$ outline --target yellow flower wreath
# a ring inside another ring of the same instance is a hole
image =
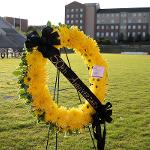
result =
[[[96,112],[92,107],[87,101],[83,104],[79,105],[78,108],[71,108],[67,109],[67,108],[62,106],[58,106],[53,100],[52,96],[49,91],[47,83],[47,74],[46,65],[47,59],[43,57],[41,53],[38,50],[36,46],[32,52],[27,52],[26,56],[27,64],[27,72],[24,78],[24,83],[28,86],[27,91],[32,97],[32,104],[35,114],[38,116],[44,113],[44,118],[45,122],[48,122],[53,124],[63,131],[79,129],[84,127],[91,123],[92,123],[92,115]],[[107,77],[107,65],[105,61],[101,55],[99,51],[99,47],[95,41],[87,36],[75,26],[69,28],[66,26],[61,26],[56,29],[60,37],[61,45],[55,47],[60,48],[66,47],[74,49],[74,51],[82,57],[85,63],[88,67],[90,76],[89,80],[90,84],[90,89],[103,104],[106,92],[107,82],[108,78]],[[98,68],[103,68],[102,76],[96,76]],[[96,70],[95,72],[94,67]]]

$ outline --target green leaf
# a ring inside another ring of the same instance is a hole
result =
[[[18,70],[18,69],[14,71],[13,74],[13,75],[18,76],[22,74],[21,70]]]
[[[25,89],[20,89],[19,91],[19,95],[26,94],[26,93]]]
[[[49,20],[47,23],[48,28],[49,27],[51,27],[51,22]]]

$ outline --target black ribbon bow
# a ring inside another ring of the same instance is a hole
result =
[[[58,68],[69,81],[70,76],[73,77],[74,75],[74,79],[78,78],[78,84],[84,89],[86,89],[89,94],[92,98],[89,102],[95,100],[96,105],[93,105],[92,105],[96,112],[93,116],[93,121],[92,125],[93,131],[94,136],[97,141],[97,146],[98,150],[104,150],[105,141],[106,133],[106,129],[105,122],[111,123],[110,122],[112,121],[111,114],[112,116],[112,112],[111,108],[112,106],[110,102],[109,102],[104,105],[102,105],[100,101],[97,98],[84,84],[77,76],[63,61],[59,56],[60,55],[59,50],[53,45],[60,45],[60,43],[59,36],[57,32],[53,32],[53,28],[49,27],[47,27],[42,30],[42,36],[40,37],[38,33],[35,31],[34,31],[27,35],[27,39],[25,43],[26,47],[29,51],[32,51],[32,48],[38,46],[38,50],[42,53],[43,57],[48,58],[49,58],[51,62],[57,67],[58,67],[50,58],[53,58],[61,62],[65,68],[67,73],[65,75],[63,68]],[[101,124],[104,124],[103,136],[101,133]]]
[[[38,50],[42,53],[43,57],[48,58],[49,58],[55,54],[55,55],[59,55],[59,50],[53,46],[56,45],[60,45],[59,35],[58,32],[53,32],[53,28],[46,26],[48,27],[45,27],[42,31],[42,36],[40,37],[38,33],[35,31],[34,31],[27,35],[27,40],[25,42],[26,48],[30,51],[32,51],[32,48],[38,46]]]

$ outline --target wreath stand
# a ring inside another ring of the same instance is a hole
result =
[[[55,76],[54,93],[53,91],[54,98],[53,96],[54,102],[55,100],[58,105],[59,100],[60,83],[60,72],[57,68],[56,78]],[[94,137],[92,136],[92,132],[90,126],[87,127],[90,135],[91,141],[92,139],[93,149],[96,150],[95,142],[94,141]],[[55,139],[55,150],[58,150],[58,133],[56,128]],[[47,138],[46,145],[46,150],[48,150],[49,141],[50,137],[50,125],[49,125]],[[66,56],[67,62],[70,69],[71,69],[71,66],[67,52],[67,49],[65,48],[63,48],[64,52]],[[82,102],[82,101],[79,93],[76,89],[78,99],[81,104]],[[61,54],[61,50],[63,49],[60,49],[60,56]]]
[[[79,93],[89,102],[91,108],[92,106],[95,111],[93,115],[92,113],[92,124],[93,136],[92,136],[90,127],[88,127],[93,146],[95,150],[96,148],[94,141],[94,137],[97,141],[97,149],[100,150],[104,150],[105,143],[106,129],[106,122],[110,123],[112,120],[111,116],[112,114],[112,110],[110,109],[112,106],[110,102],[107,102],[104,106],[92,91],[85,85],[71,69],[71,67],[67,54],[66,49],[64,49],[67,58],[68,64],[68,65],[64,62],[60,56],[60,51],[54,46],[60,45],[60,43],[59,36],[57,32],[52,32],[54,28],[48,27],[47,27],[42,30],[42,36],[40,37],[36,31],[31,32],[28,36],[27,34],[27,39],[25,43],[28,52],[32,52],[32,51],[35,47],[37,50],[36,54],[37,53],[45,58],[48,58],[53,64],[57,69],[57,72],[55,81],[54,92],[54,99],[57,104],[59,100],[60,82],[60,72],[66,77],[75,88],[77,90],[77,94],[80,102],[81,104],[81,99]],[[24,61],[21,65],[21,66],[25,66],[23,71],[22,72],[23,77],[19,82],[22,88],[23,86],[25,91],[23,94],[28,100],[32,100],[32,95],[29,95],[26,91],[27,87],[28,87],[24,81],[24,78],[27,74],[27,69],[26,71],[27,65],[27,61]],[[48,136],[46,146],[46,150],[48,149],[50,133],[50,127],[49,125]],[[57,150],[58,148],[58,133],[56,130],[56,138],[55,149]],[[101,127],[102,123],[104,126],[103,132],[102,134]],[[27,80],[29,83],[32,78],[27,77]],[[23,59],[27,56],[23,56],[22,60]],[[34,92],[38,93],[37,92],[36,89]],[[32,67],[32,63],[31,66],[29,67]],[[97,51],[98,53],[98,48]]]

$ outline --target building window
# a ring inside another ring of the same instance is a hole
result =
[[[143,15],[140,13],[138,13],[138,16],[141,17]]]
[[[104,37],[104,33],[102,31],[101,36],[102,37]]]
[[[97,23],[98,24],[100,24],[100,20],[98,18]]]
[[[132,20],[130,19],[129,18],[128,23],[132,23]]]
[[[128,37],[129,37],[131,33],[129,31],[128,33]]]
[[[119,17],[119,14],[117,12],[116,17]]]
[[[83,27],[81,26],[78,28],[83,29]]]
[[[124,14],[121,14],[121,16],[122,18]]]
[[[133,24],[132,29],[136,29],[136,26],[134,25]]]
[[[131,29],[131,25],[128,25],[128,29]]]
[[[132,36],[135,37],[135,32],[132,32]]]
[[[106,32],[106,37],[110,36],[109,35],[109,32]]]
[[[66,16],[68,19],[70,17],[68,13]]]
[[[136,17],[136,13],[133,13],[133,17]]]
[[[75,21],[71,20],[71,24],[75,23],[73,22]]]
[[[100,29],[100,27],[101,26],[97,25],[97,29]]]
[[[74,15],[72,13],[71,18],[74,18]]]
[[[114,14],[111,14],[112,17],[114,17]]]
[[[68,24],[71,22],[68,20],[65,22]]]
[[[126,23],[127,22],[125,18],[123,21],[123,23]]]
[[[104,23],[104,19],[102,19],[101,22]]]
[[[145,37],[146,35],[146,33],[144,32],[142,32],[142,36]]]
[[[76,18],[75,23],[77,23],[78,25],[78,20]]]
[[[122,17],[126,17],[128,15],[126,13],[122,13],[121,16]]]
[[[101,17],[100,16],[100,14],[97,14],[97,18]]]
[[[146,13],[143,13],[143,17],[146,17]]]
[[[79,10],[78,8],[75,9],[77,13]]]
[[[121,25],[120,28],[122,29],[126,29],[126,25]]]
[[[115,37],[118,37],[118,33],[116,31],[115,33]]]
[[[115,36],[114,35],[113,31],[112,33],[111,31],[111,37]]]
[[[80,20],[81,25],[83,22],[83,20]]]
[[[107,26],[106,24],[106,30],[110,29],[109,28],[108,24]]]
[[[69,9],[66,9],[66,12],[69,12]]]
[[[83,18],[83,14],[80,14],[80,18]]]
[[[113,30],[114,29],[114,25],[111,25],[111,29]]]
[[[140,19],[138,19],[138,23],[141,23],[143,21]]]
[[[83,12],[83,10],[84,9],[80,8],[80,12]]]
[[[99,37],[100,35],[99,31],[98,33],[97,31],[96,36]]]
[[[76,14],[75,17],[78,18],[78,14]]]
[[[105,17],[105,14],[103,13],[100,14],[101,17]]]
[[[115,25],[115,29],[119,29],[119,26],[117,25]]]
[[[71,9],[71,12],[74,12],[74,9]]]
[[[122,25],[121,24],[120,29],[124,29],[124,26]]]
[[[109,17],[110,14],[105,15],[108,17]]]
[[[102,31],[104,29],[104,25],[102,25],[101,27]]]
[[[138,29],[141,29],[141,25],[138,25]]]
[[[146,29],[146,25],[143,25],[143,29]]]
[[[114,23],[114,19],[113,20],[112,18],[111,23]]]

